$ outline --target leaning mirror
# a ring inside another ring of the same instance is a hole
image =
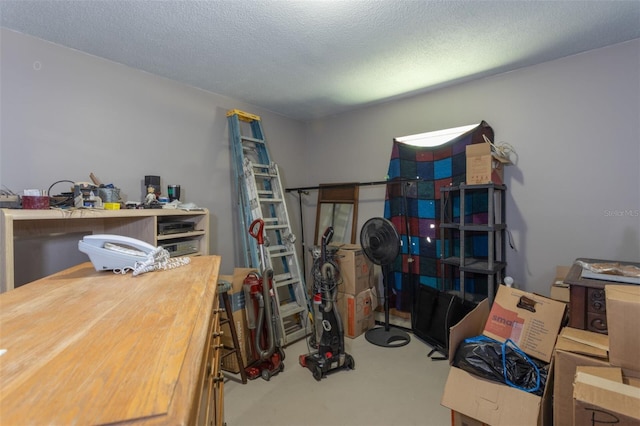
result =
[[[334,228],[333,243],[350,243],[354,244],[356,240],[358,195],[358,185],[351,183],[346,183],[342,184],[323,184],[319,185],[316,225],[314,241],[316,245],[320,245],[322,236],[327,227],[331,226]]]

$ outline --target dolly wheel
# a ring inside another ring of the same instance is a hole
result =
[[[261,377],[266,381],[269,381],[271,377],[270,371],[267,369],[263,369],[261,373]]]
[[[306,368],[307,365],[306,364],[307,356],[305,355],[300,355],[299,358],[299,362],[301,366]]]
[[[285,367],[284,365],[285,364],[281,362],[280,364],[280,368],[279,371],[282,372],[283,372]]]
[[[354,358],[350,355],[347,355],[345,364],[348,369],[354,370],[355,368],[355,362]]]
[[[316,366],[313,372],[313,377],[318,381],[320,381],[322,377],[322,370],[319,368],[321,367]]]

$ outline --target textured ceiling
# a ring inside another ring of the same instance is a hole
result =
[[[86,0],[66,1],[0,0],[1,26],[200,88],[247,102],[295,119],[306,120],[322,117],[484,76],[495,74],[640,37],[640,1],[520,1],[318,0],[148,1]]]

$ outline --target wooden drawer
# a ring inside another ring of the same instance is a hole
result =
[[[207,341],[205,359],[201,380],[202,385],[197,418],[199,425],[216,426],[220,426],[224,424],[223,399],[223,395],[224,377],[221,370],[221,360],[220,355],[222,350],[220,324],[219,309],[214,308]],[[217,306],[218,302],[217,296],[213,306]]]
[[[587,312],[589,313],[606,314],[606,309],[605,290],[600,288],[587,288],[587,295],[586,304]]]
[[[589,312],[587,315],[586,330],[599,333],[607,334],[608,331],[606,314],[602,313],[595,313]]]
[[[207,340],[204,362],[200,380],[201,386],[197,420],[198,425],[216,426],[220,426],[224,424],[224,399],[223,401],[224,376],[222,370],[220,354],[223,346],[220,340],[221,333],[220,328],[220,316],[218,307],[218,298],[217,294],[213,306],[213,314],[211,318]]]

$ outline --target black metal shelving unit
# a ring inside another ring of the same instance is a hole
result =
[[[487,297],[492,304],[498,283],[502,282],[506,268],[506,219],[505,211],[506,185],[492,184],[469,185],[463,183],[456,186],[442,187],[441,192],[440,231],[440,248],[441,274],[445,291],[453,291],[455,278],[459,277],[459,290],[462,299],[479,301]],[[480,198],[487,203],[487,223],[466,223],[466,199],[469,194]],[[466,246],[467,238],[474,235],[486,235],[487,242],[486,257],[477,257],[467,256],[468,251]],[[485,293],[466,294],[466,283],[470,273],[476,276],[486,276],[487,288]],[[454,217],[454,199],[458,199],[458,215]]]

